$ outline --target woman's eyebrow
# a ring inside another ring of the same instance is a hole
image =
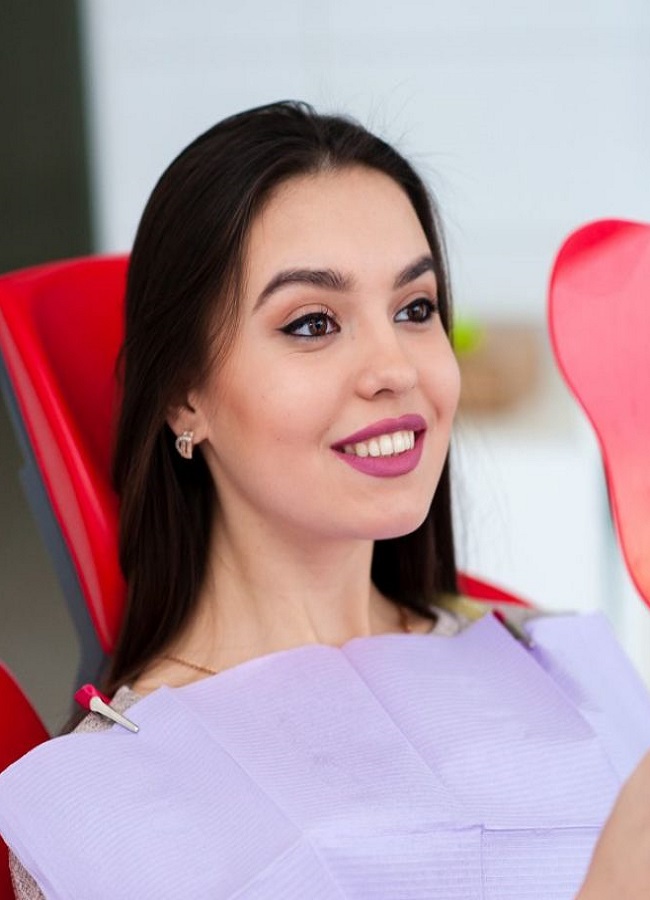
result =
[[[427,272],[432,272],[435,276],[435,266],[434,261],[431,255],[425,254],[412,263],[405,267],[397,276],[393,285],[393,289],[398,289],[403,287],[415,280],[421,275]]]
[[[291,285],[300,284],[340,292],[352,290],[355,280],[351,275],[346,275],[331,269],[317,269],[301,268],[284,270],[274,275],[261,292],[256,300],[253,311],[257,310],[274,293],[283,288]],[[399,272],[393,283],[393,289],[400,289],[415,280],[421,275],[429,271],[435,273],[435,265],[432,257],[426,254],[411,263]]]
[[[289,285],[302,284],[337,291],[351,290],[353,283],[353,279],[331,269],[305,269],[292,269],[281,271],[274,276],[267,284],[258,297],[253,312],[257,309],[275,292]]]

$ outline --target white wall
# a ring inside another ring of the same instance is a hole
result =
[[[222,2],[215,0],[82,0],[87,39],[100,249],[127,249],[144,202],[162,168],[191,138],[226,114],[275,99],[298,96],[320,107],[349,112],[400,143],[429,174],[441,198],[452,244],[459,303],[466,309],[542,319],[548,262],[565,234],[580,221],[605,216],[647,218],[650,204],[650,9],[647,0],[557,0],[544,4],[507,0],[429,0],[386,3],[381,0],[293,0]]]
[[[83,0],[99,251],[128,249],[145,200],[164,166],[197,134],[227,114],[279,98],[304,98],[322,109],[349,112],[396,143],[417,163],[439,196],[448,229],[458,308],[485,317],[517,317],[543,326],[547,272],[563,236],[585,220],[608,216],[650,218],[650,8],[648,0],[552,0],[545,4],[507,0],[405,0],[399,3],[376,0],[292,0],[223,2],[213,0]],[[641,668],[649,666],[650,616],[628,628],[612,597],[618,563],[610,532],[597,447],[566,392],[548,377],[548,391],[520,415],[460,428],[458,457],[463,473],[462,560],[467,566],[551,606],[606,607],[623,631]]]

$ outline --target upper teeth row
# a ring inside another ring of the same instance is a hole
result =
[[[384,434],[368,441],[354,444],[345,444],[344,453],[365,457],[369,456],[374,457],[395,455],[413,449],[415,441],[415,431],[400,431],[389,434]]]

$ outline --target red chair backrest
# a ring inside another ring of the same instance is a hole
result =
[[[110,467],[112,424],[116,409],[115,366],[123,331],[122,315],[127,257],[81,259],[51,264],[6,275],[0,278],[0,347],[30,443],[44,480],[49,499],[70,552],[103,650],[109,653],[115,642],[123,604],[124,588],[117,561],[117,500],[110,486]]]
[[[602,220],[582,227],[569,236],[559,251],[552,273],[549,292],[549,324],[552,343],[559,366],[568,384],[594,426],[602,450],[614,517],[627,566],[640,593],[650,605],[650,225],[614,220]]]
[[[29,701],[7,668],[0,663],[0,739],[0,772],[31,749],[48,738],[48,733]],[[0,838],[0,900],[13,900],[14,896],[9,872],[6,846]]]

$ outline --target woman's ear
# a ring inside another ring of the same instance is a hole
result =
[[[193,443],[197,444],[206,438],[205,418],[194,394],[189,394],[182,403],[169,408],[166,419],[168,425],[177,437],[190,431],[193,436]]]

